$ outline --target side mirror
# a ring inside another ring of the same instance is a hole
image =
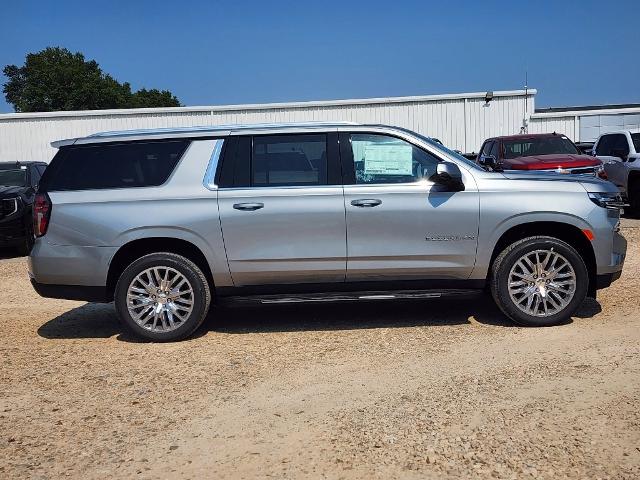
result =
[[[497,161],[494,155],[481,155],[479,158],[479,162],[481,166],[485,167],[490,170],[496,170],[497,166]]]
[[[465,187],[462,178],[462,174],[458,166],[454,163],[445,161],[438,163],[435,174],[432,175],[430,179],[435,183],[442,186],[447,187],[448,191],[464,191]]]
[[[626,161],[627,160],[628,152],[623,149],[614,149],[612,152],[612,156],[617,157],[624,161]]]

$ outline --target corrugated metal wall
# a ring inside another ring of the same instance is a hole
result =
[[[482,93],[363,100],[254,105],[241,106],[163,109],[146,109],[126,111],[48,113],[42,114],[0,114],[0,161],[27,160],[49,160],[56,151],[48,145],[55,140],[84,136],[101,131],[184,126],[307,121],[352,121],[360,123],[380,123],[404,127],[429,136],[438,137],[446,146],[466,152],[477,151],[484,139],[490,136],[519,133],[525,114],[525,91],[495,92],[493,100],[487,105]],[[528,90],[527,111],[533,112],[535,90]]]

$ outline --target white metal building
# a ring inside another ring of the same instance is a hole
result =
[[[446,146],[465,152],[477,151],[486,137],[519,133],[525,124],[530,132],[556,132],[565,134],[576,141],[591,139],[611,122],[606,115],[626,115],[629,122],[640,123],[640,107],[612,110],[535,112],[536,89],[492,92],[492,99],[487,103],[487,92],[440,95],[264,104],[117,110],[0,114],[0,161],[31,160],[49,160],[55,151],[49,144],[55,140],[78,137],[102,131],[187,126],[306,121],[352,121],[360,123],[379,123],[400,126],[440,139]]]

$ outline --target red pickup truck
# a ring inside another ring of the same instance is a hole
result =
[[[485,140],[476,160],[478,164],[489,170],[523,170],[550,171],[559,173],[592,175],[606,178],[602,162],[593,156],[582,154],[572,141],[564,135],[553,133],[551,134],[530,134],[496,137]]]

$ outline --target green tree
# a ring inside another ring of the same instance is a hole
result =
[[[24,66],[8,65],[2,70],[8,80],[2,87],[7,102],[13,105],[15,112],[33,112],[75,110],[89,110],[119,108],[158,107],[167,107],[180,106],[178,99],[167,90],[143,89],[132,93],[130,83],[120,83],[111,76],[103,72],[97,62],[93,60],[86,61],[83,53],[73,53],[66,49],[57,47],[49,47],[39,52],[27,54]]]

